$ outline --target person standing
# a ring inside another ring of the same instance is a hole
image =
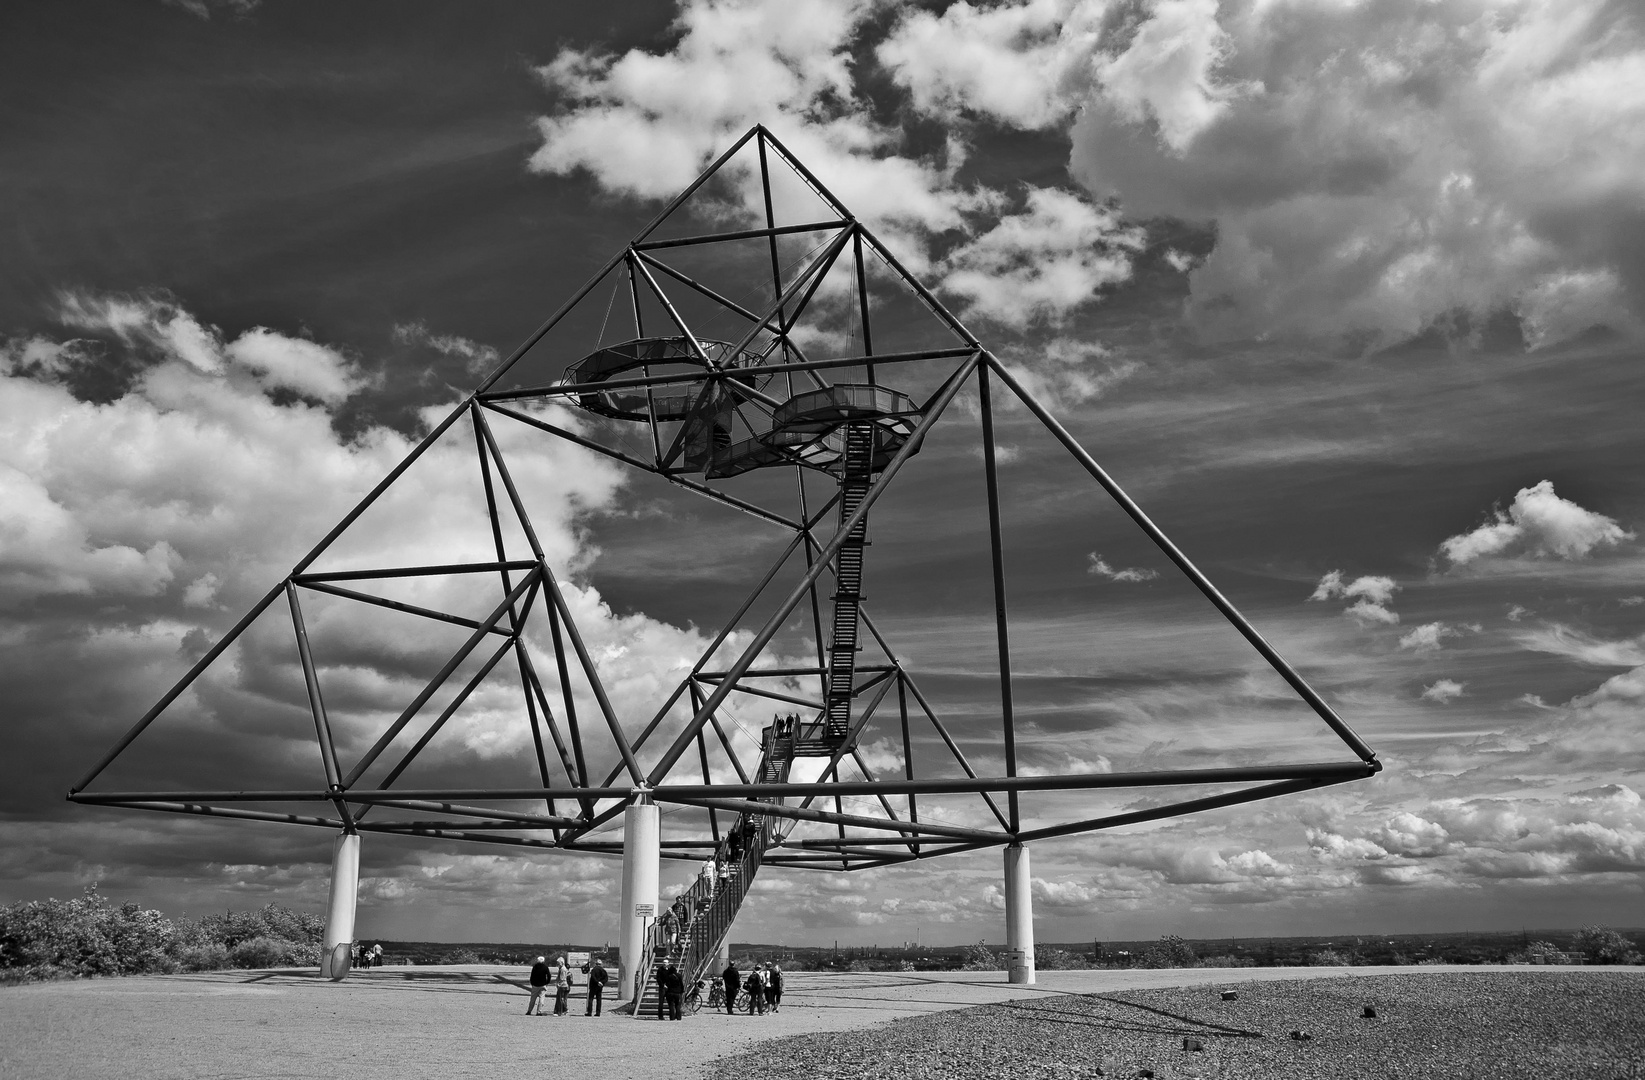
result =
[[[603,1002],[603,990],[609,977],[600,957],[596,956],[592,959],[589,973],[585,1015],[600,1016]]]
[[[734,1014],[734,1006],[741,983],[741,976],[734,963],[729,961],[721,976],[724,988],[725,1006],[728,1015]]]
[[[670,961],[665,964],[659,978],[660,999],[659,1020],[664,1016],[661,1004],[666,1004],[666,1018],[677,1021],[682,1019],[682,1008],[684,992],[684,983],[683,978],[674,963]]]
[[[573,980],[564,956],[556,957],[556,963],[553,975],[553,981],[555,988],[555,994],[554,1015],[559,1016],[568,1015],[568,999]]]
[[[749,1010],[751,1014],[757,1013],[763,1015],[765,1008],[763,988],[760,969],[756,968],[750,971],[744,982],[744,990],[748,993],[750,1000]]]
[[[534,1014],[541,1016],[540,1003],[549,981],[550,975],[550,968],[544,956],[538,956],[530,971],[529,979],[530,991],[530,997],[526,1012],[528,1016]]]
[[[783,991],[783,979],[780,965],[773,962],[768,970],[767,995],[773,1012],[778,1011]]]

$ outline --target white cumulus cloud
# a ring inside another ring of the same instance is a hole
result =
[[[1128,213],[1215,222],[1217,247],[1191,274],[1190,318],[1208,336],[1368,334],[1371,343],[1397,341],[1462,311],[1475,316],[1514,308],[1530,345],[1545,345],[1597,323],[1637,330],[1645,305],[1645,271],[1634,240],[1645,218],[1645,27],[1629,7],[1601,0],[1512,0],[1434,4],[1370,4],[1186,0],[1148,5],[1142,23],[1098,44],[1093,58],[1103,82],[1073,126],[1073,171],[1099,195],[1117,195]]]
[[[1332,570],[1323,576],[1308,599],[1312,601],[1326,601],[1334,599],[1350,599],[1354,601],[1344,612],[1363,624],[1377,623],[1387,625],[1397,624],[1401,618],[1391,607],[1392,597],[1400,587],[1391,577],[1366,575],[1345,583],[1343,572]]]
[[[1465,684],[1454,680],[1443,678],[1425,688],[1420,696],[1424,700],[1445,704],[1463,695],[1465,691]]]
[[[1636,537],[1611,518],[1586,509],[1555,494],[1552,482],[1547,480],[1519,490],[1507,510],[1495,510],[1487,521],[1471,531],[1451,537],[1441,543],[1440,552],[1456,566],[1495,556],[1518,556],[1579,560],[1602,548],[1611,547]]]

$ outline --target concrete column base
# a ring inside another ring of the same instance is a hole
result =
[[[1004,864],[1004,886],[1006,913],[1008,981],[1013,984],[1033,985],[1036,981],[1035,956],[1029,850],[1019,843],[1005,847]]]
[[[355,832],[343,832],[335,840],[327,918],[321,961],[321,975],[333,981],[341,981],[351,969],[358,893],[361,836]]]
[[[643,950],[648,924],[657,917],[659,868],[660,864],[660,813],[647,790],[636,789],[625,815],[621,910],[619,914],[619,967],[616,992],[618,1001],[633,1001],[637,969]]]

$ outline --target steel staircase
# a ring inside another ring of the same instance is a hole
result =
[[[636,1003],[632,1010],[635,1019],[658,1019],[660,1002],[656,974],[662,964],[672,960],[680,971],[688,993],[698,979],[718,977],[718,971],[709,971],[746,895],[773,834],[766,814],[751,812],[740,815],[715,852],[715,862],[721,871],[712,877],[700,876],[670,907],[674,918],[660,918],[650,929],[636,973]],[[796,747],[796,722],[792,719],[780,719],[762,731],[762,757],[756,778],[763,783],[786,782]]]
[[[825,696],[823,740],[832,748],[844,744],[850,729],[860,618],[862,571],[868,519],[865,514],[846,536],[836,558],[836,584]],[[862,503],[872,481],[876,431],[871,423],[852,423],[843,428],[845,447],[841,464],[839,518],[842,527]]]

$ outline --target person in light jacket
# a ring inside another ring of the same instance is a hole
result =
[[[568,1002],[569,994],[574,979],[563,955],[556,958],[553,980],[555,988],[555,996],[554,1015],[559,1016],[568,1015]]]

